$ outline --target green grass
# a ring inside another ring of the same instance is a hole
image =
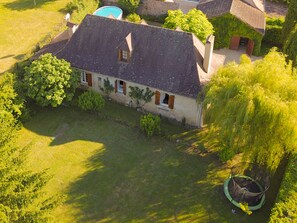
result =
[[[65,194],[65,201],[62,205],[55,209],[52,215],[52,222],[181,222],[242,222],[243,215],[239,209],[235,215],[231,211],[232,207],[223,194],[222,186],[224,179],[228,176],[230,164],[221,164],[214,153],[200,150],[202,144],[208,148],[212,146],[211,141],[207,142],[203,136],[204,132],[197,132],[197,130],[187,131],[181,127],[172,125],[166,122],[163,123],[163,135],[171,134],[171,137],[153,137],[149,139],[142,134],[137,127],[140,114],[132,109],[109,102],[101,115],[97,115],[84,112],[72,107],[38,111],[31,121],[27,122],[21,130],[18,141],[21,146],[30,145],[29,156],[27,166],[34,171],[40,171],[46,169],[52,177],[45,189],[48,195]],[[267,205],[261,210],[248,217],[246,222],[265,222],[268,218],[272,202],[269,201]],[[273,191],[272,201],[275,195],[275,191]],[[197,141],[197,136],[202,137]]]
[[[17,62],[25,59],[40,41],[48,40],[55,35],[65,27],[64,15],[66,14],[63,10],[66,4],[72,0],[36,0],[37,4],[34,8],[34,0],[1,0],[0,3],[0,74],[9,69]],[[77,22],[81,20],[87,12],[93,12],[97,6],[93,1],[85,1],[87,2],[85,10],[75,14],[74,17],[74,21]]]

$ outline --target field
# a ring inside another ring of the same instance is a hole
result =
[[[42,42],[49,41],[51,37],[52,37],[65,28],[65,23],[64,18],[66,13],[64,10],[66,4],[72,0],[36,0],[36,6],[34,6],[34,0],[1,0],[0,3],[0,74],[10,69],[15,63],[24,59],[32,52],[40,41]],[[74,15],[74,21],[77,22],[81,20],[87,12],[93,12],[97,6],[93,1],[86,1],[85,6],[85,10],[83,10],[78,14]]]
[[[163,121],[163,136],[148,138],[143,135],[137,126],[140,114],[132,109],[109,102],[101,115],[86,113],[72,107],[67,107],[50,110],[39,110],[32,120],[24,124],[18,140],[19,145],[24,146],[29,145],[28,167],[34,171],[47,170],[52,177],[45,189],[48,195],[63,194],[65,198],[65,202],[53,211],[52,222],[197,222],[228,222],[233,223],[241,222],[245,216],[238,209],[234,215],[231,211],[232,207],[223,194],[222,185],[229,173],[229,165],[220,163],[215,153],[206,151],[200,148],[199,144],[210,145],[210,143],[202,140],[203,132],[187,131],[183,128]],[[275,197],[277,187],[273,181],[267,203],[263,209],[247,217],[245,222],[266,222]]]

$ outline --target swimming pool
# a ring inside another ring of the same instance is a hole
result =
[[[106,6],[102,7],[96,10],[93,14],[94,15],[106,17],[113,16],[115,18],[119,20],[122,19],[122,13],[123,15],[122,9],[118,8],[120,7],[112,6]]]

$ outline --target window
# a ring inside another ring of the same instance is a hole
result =
[[[122,80],[118,81],[118,91],[119,93],[123,93],[124,83],[124,81],[120,81]]]
[[[162,93],[161,96],[161,105],[168,106],[169,98],[169,94],[165,93]]]
[[[83,83],[87,83],[87,76],[86,72],[82,71],[81,74],[81,82]]]
[[[120,80],[116,80],[115,83],[115,91],[116,93],[120,93],[126,95],[126,83],[124,81]]]
[[[100,77],[98,77],[98,87],[101,88],[102,86],[102,78]]]
[[[124,62],[128,62],[130,58],[130,53],[128,51],[120,50],[119,51],[119,60]]]
[[[163,107],[167,107],[171,109],[175,108],[174,107],[175,96],[174,95],[170,95],[164,92],[156,91],[155,92],[155,104],[157,105],[161,105]]]

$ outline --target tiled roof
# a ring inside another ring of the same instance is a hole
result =
[[[203,12],[209,18],[217,17],[225,14],[230,13],[259,32],[264,34],[265,30],[265,16],[264,12],[259,9],[256,5],[260,5],[263,0],[252,0],[248,1],[236,0],[201,0],[198,5],[197,8]],[[253,3],[258,3],[253,6],[252,7]],[[246,3],[250,1],[250,4]]]
[[[75,67],[88,71],[98,73],[133,82],[148,86],[165,91],[174,93],[190,97],[196,97],[199,91],[201,82],[200,81],[204,75],[210,75],[205,73],[202,67],[203,59],[204,46],[193,34],[189,33],[145,25],[131,23],[123,21],[91,15],[87,15],[69,41],[61,51],[57,53],[57,57],[63,58],[71,63]],[[131,41],[132,47],[131,60],[127,63],[118,61],[118,50],[125,39],[131,33]],[[198,41],[202,44],[193,44]]]

